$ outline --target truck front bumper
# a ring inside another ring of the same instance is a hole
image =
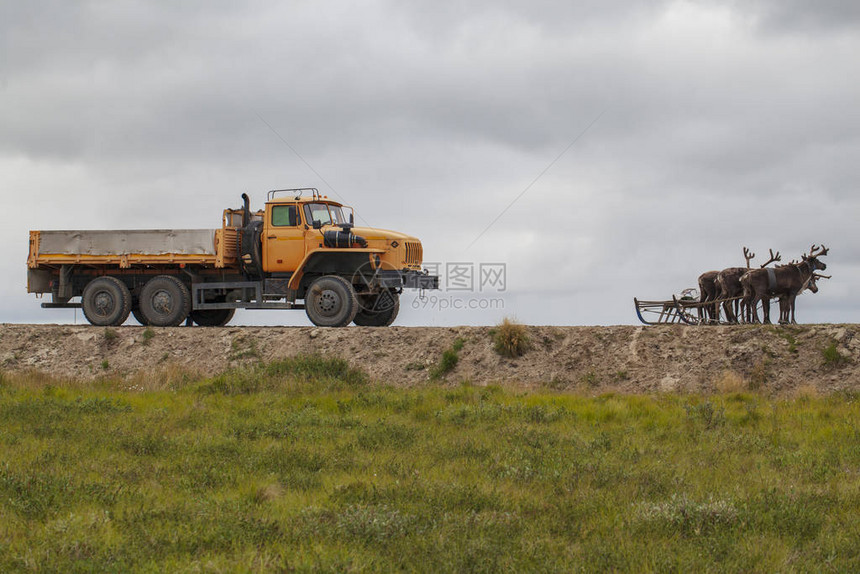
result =
[[[378,287],[390,289],[439,289],[439,277],[423,272],[412,270],[396,270],[378,269],[374,274],[373,281]]]

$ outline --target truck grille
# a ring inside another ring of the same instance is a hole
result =
[[[423,257],[421,242],[409,242],[408,240],[405,244],[406,254],[405,263],[408,265],[420,265]]]

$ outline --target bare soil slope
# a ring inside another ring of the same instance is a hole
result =
[[[455,368],[442,379],[450,383],[497,384],[526,387],[543,386],[601,392],[707,391],[751,384],[774,393],[789,393],[801,387],[827,393],[842,390],[860,390],[860,342],[857,325],[809,325],[793,327],[749,326],[715,327],[659,326],[566,327],[528,326],[531,348],[524,356],[512,360],[494,353],[490,327],[417,328],[411,327],[330,329],[286,327],[164,328],[123,327],[111,330],[86,326],[28,325],[0,325],[0,370],[16,372],[38,370],[60,377],[91,379],[108,376],[140,381],[148,374],[170,369],[208,375],[251,363],[310,353],[341,357],[368,372],[376,382],[413,387],[430,381],[430,370],[458,337],[465,341]]]

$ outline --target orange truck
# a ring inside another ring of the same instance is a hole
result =
[[[31,231],[28,261],[28,293],[51,294],[51,302],[42,303],[43,308],[81,308],[90,324],[102,326],[122,325],[131,313],[142,325],[177,326],[184,322],[205,326],[222,326],[229,322],[237,309],[304,309],[311,322],[318,326],[342,327],[354,323],[361,326],[387,326],[393,323],[399,311],[399,297],[403,289],[438,289],[439,279],[422,268],[422,244],[417,238],[394,231],[355,226],[353,209],[321,195],[316,188],[270,190],[264,210],[251,211],[246,193],[241,208],[224,210],[221,228],[201,230],[67,230]]]

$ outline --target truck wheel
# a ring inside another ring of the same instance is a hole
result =
[[[140,325],[144,326],[148,326],[148,322],[146,320],[143,316],[140,310],[140,303],[138,297],[133,297],[132,304],[131,313],[134,318]]]
[[[356,293],[351,283],[339,276],[330,275],[318,278],[310,285],[305,297],[306,314],[314,325],[325,327],[343,327],[348,325],[354,318],[358,309]]]
[[[106,276],[96,278],[89,282],[82,293],[82,309],[86,318],[92,325],[101,326],[119,326],[128,318],[131,308],[132,297],[126,285],[114,277]]]
[[[150,279],[143,287],[140,294],[140,311],[147,324],[160,327],[169,326],[178,326],[185,320],[191,309],[191,299],[189,290],[179,279],[166,275],[161,275]]]
[[[380,327],[389,326],[393,323],[399,312],[399,295],[393,292],[387,291],[374,296],[366,296],[361,299],[361,305],[359,310],[353,320],[356,325],[361,326]]]
[[[207,309],[203,310],[193,310],[190,314],[191,319],[199,326],[210,327],[224,326],[231,320],[235,313],[235,309]]]
[[[143,326],[148,326],[149,324],[144,317],[140,311],[139,307],[132,307],[131,313],[135,320]]]

